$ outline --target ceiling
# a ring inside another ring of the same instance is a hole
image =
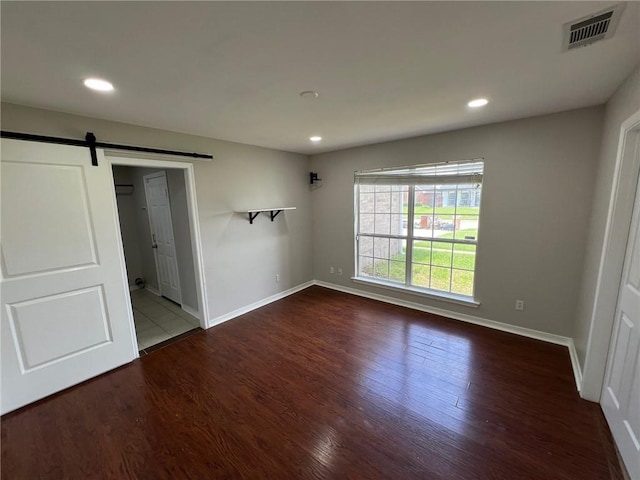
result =
[[[627,3],[615,36],[587,47],[562,53],[562,24],[611,6],[612,2],[102,2],[1,2],[1,92],[3,101],[308,154],[455,129],[604,103],[640,60],[640,2]],[[82,79],[96,76],[112,81],[116,90],[109,94],[91,92],[82,85]],[[472,110],[465,103],[480,96],[491,100],[488,106]],[[298,94],[308,89],[319,92],[318,99],[303,99]],[[318,145],[308,141],[313,134],[324,137]]]

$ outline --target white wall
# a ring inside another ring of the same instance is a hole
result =
[[[477,296],[482,305],[477,309],[396,293],[397,298],[556,334],[572,336],[579,294],[600,144],[603,110],[601,106],[317,155],[309,161],[306,156],[171,132],[3,103],[2,108],[3,129],[83,139],[85,131],[93,131],[101,141],[214,153],[214,162],[194,161],[196,181],[210,316],[214,318],[315,278],[329,282],[390,296],[390,291],[353,284],[349,278],[353,273],[353,171],[361,169],[484,157],[486,165],[477,267]],[[296,206],[296,211],[283,213],[272,223],[263,214],[250,226],[244,215],[235,213],[249,207]],[[309,193],[308,171],[318,171],[323,182]],[[512,305],[517,297],[526,300],[525,312],[515,312]],[[328,274],[329,266],[342,267],[345,273],[342,277]],[[281,283],[275,284],[275,273],[281,274]],[[528,221],[517,220],[525,212]]]
[[[144,276],[139,244],[137,210],[133,194],[131,195],[116,195],[125,258],[129,285],[135,285],[135,279]],[[134,181],[131,169],[123,167],[115,167],[113,170],[115,183],[132,185]]]
[[[514,325],[565,336],[572,334],[583,263],[593,187],[599,153],[603,108],[593,107],[578,110],[362,147],[312,156],[311,167],[324,180],[312,194],[315,279]],[[485,166],[477,263],[476,297],[482,304],[476,309],[353,283],[350,279],[354,272],[353,201],[353,172],[357,170],[476,158],[485,158]],[[525,299],[525,312],[515,312],[514,306],[515,299]],[[329,266],[340,267],[344,270],[343,276],[329,274]]]
[[[215,318],[303,283],[312,280],[311,207],[308,182],[309,160],[307,156],[201,137],[10,104],[2,104],[2,128],[6,130],[82,139],[87,131],[94,131],[99,141],[208,153],[213,153],[214,161],[189,161],[194,165],[203,251],[206,288],[211,318]],[[263,214],[251,226],[245,215],[233,212],[270,206],[296,206],[297,210],[280,214],[273,223]],[[275,281],[275,274],[280,274],[280,284]]]
[[[598,339],[604,339],[607,346],[611,333],[611,319],[615,313],[615,299],[600,305],[595,313],[595,324],[591,325],[594,312],[594,301],[600,261],[604,243],[605,228],[609,206],[617,152],[620,135],[621,124],[640,108],[640,67],[638,67],[617,90],[606,105],[601,149],[599,154],[597,176],[593,196],[584,271],[582,281],[575,326],[573,334],[581,368],[585,370],[588,344]],[[625,246],[629,230],[614,232],[615,242],[619,247],[617,252],[613,252],[611,268],[620,270],[624,259]],[[602,378],[606,356],[606,352],[594,352],[595,356],[588,368],[596,370],[595,377]],[[631,195],[635,195],[635,182],[637,178],[629,174],[623,175],[623,188]],[[588,388],[586,393],[591,400],[599,399],[599,385],[593,385]],[[624,214],[630,218],[630,211],[617,213]],[[588,376],[592,372],[585,372]]]

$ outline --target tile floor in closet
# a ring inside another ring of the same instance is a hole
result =
[[[147,348],[158,344],[189,331],[199,327],[199,320],[183,310],[176,304],[145,289],[139,289],[131,292],[131,296],[138,347],[141,351]]]

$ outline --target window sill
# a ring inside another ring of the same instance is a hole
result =
[[[428,290],[415,287],[411,287],[382,281],[359,277],[351,277],[351,280],[356,283],[378,287],[398,292],[405,293],[446,302],[462,305],[467,307],[476,308],[480,307],[480,302],[476,301],[470,297],[444,292],[439,292],[432,290]]]

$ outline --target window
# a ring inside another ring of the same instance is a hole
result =
[[[372,281],[449,297],[473,297],[482,180],[484,162],[477,160],[355,172],[356,262],[356,277],[361,280]]]

